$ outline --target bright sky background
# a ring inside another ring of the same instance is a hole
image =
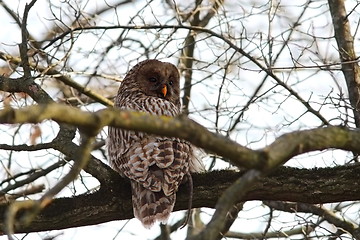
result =
[[[231,138],[246,146],[256,149],[270,143],[277,137],[287,132],[320,126],[320,121],[312,115],[306,114],[286,129],[282,123],[298,119],[304,112],[303,106],[282,89],[277,87],[272,90],[274,94],[251,106],[246,112],[244,120],[232,134]],[[323,63],[315,56],[324,57],[330,62],[337,61],[336,43],[325,39],[334,36],[325,0],[313,3],[302,19],[301,28],[303,32],[294,33],[294,38],[298,37],[299,41],[294,41],[280,58],[275,67],[292,67],[294,63],[290,61],[289,51],[299,61],[298,65],[312,66]],[[195,54],[204,62],[196,64],[193,79],[200,82],[193,87],[190,117],[212,130],[222,133],[232,124],[229,118],[231,112],[227,112],[219,118],[218,130],[214,125],[215,114],[213,107],[217,102],[219,88],[222,83],[222,72],[207,79],[203,72],[212,72],[216,66],[207,67],[205,63],[213,61],[218,42],[207,40],[207,34],[199,34],[199,38],[205,41],[197,43],[202,51]],[[324,71],[317,72],[313,69],[300,70],[296,72],[289,69],[276,73],[280,78],[295,90],[306,100],[311,99],[314,109],[320,109],[320,103],[328,101],[328,96],[335,98],[346,91],[346,86],[340,71],[335,72],[333,76]],[[93,226],[42,233],[35,233],[24,239],[41,239],[48,236],[61,235],[55,239],[114,239],[121,229],[117,239],[154,239],[159,233],[158,227],[148,230],[144,229],[137,219],[127,221],[116,221]],[[251,42],[243,42],[245,50],[255,57],[260,57],[259,46],[267,48],[260,39],[265,38],[268,33],[267,14],[260,14],[264,8],[245,5],[241,7],[235,3],[233,8],[229,8],[229,26],[236,34],[242,26],[247,30],[247,34],[258,37]],[[220,103],[220,107],[234,107],[234,111],[240,109],[239,102],[245,102],[262,80],[264,73],[260,71],[252,64],[242,57],[241,70],[235,67],[230,70],[230,76],[238,76],[225,83]],[[90,51],[105,48],[110,41],[118,37],[119,30],[106,31],[100,41],[97,34],[81,34],[74,47],[74,51],[89,52],[89,56],[77,55],[71,58],[69,63],[75,71],[95,64]],[[241,219],[231,228],[246,232],[262,231],[267,223],[267,218],[260,218],[269,210],[257,202],[246,203],[244,210],[240,214]],[[343,151],[328,151],[324,153],[315,152],[304,156],[299,156],[288,162],[287,165],[310,168],[341,164],[348,159]],[[128,60],[139,54],[124,49],[113,49],[108,55],[100,69],[106,74],[121,76],[137,62]],[[51,14],[48,9],[48,0],[38,0],[29,15],[28,27],[32,35],[40,40],[51,26]],[[4,34],[0,34],[0,50],[17,56],[17,45],[21,38],[19,30],[4,10],[0,7],[0,20]],[[289,27],[284,19],[298,16],[302,5],[307,1],[288,1],[278,1],[285,7],[280,12],[283,17],[274,20],[271,35],[280,43],[272,48],[274,53],[281,47],[280,40],[286,37],[283,30]],[[14,168],[23,171],[28,168],[49,166],[48,158],[52,153],[56,159],[59,155],[54,151],[29,152],[13,153],[13,158],[24,159]],[[112,11],[96,19],[96,26],[111,25],[117,22],[124,26],[142,5],[143,1],[135,1],[135,3],[119,8],[116,16]],[[144,9],[145,20],[153,24],[153,12],[157,15],[160,22],[170,21],[162,7],[162,1],[157,0],[152,3],[153,8]],[[169,57],[183,40],[180,36],[178,41],[171,42],[158,58],[177,64],[177,58]],[[321,113],[334,124],[339,124],[339,110],[332,105],[326,105],[321,108]],[[49,121],[41,125],[43,134],[41,141],[46,142],[52,139],[57,132],[57,128]],[[1,143],[9,143],[18,128],[10,126],[1,126]],[[16,143],[29,143],[31,125],[20,128],[23,134],[15,139]],[[42,178],[36,181],[50,186],[65,173],[56,171],[47,178]],[[3,1],[15,11],[22,14],[25,1]],[[150,43],[155,35],[132,32],[129,37],[138,38]],[[306,36],[312,34],[324,40],[318,42],[315,55],[315,46],[308,46]],[[294,225],[294,218],[288,214],[282,214],[275,225],[282,226],[282,221],[288,221],[289,226]],[[88,1],[87,10],[102,6],[103,1]],[[184,229],[171,236],[175,239],[184,239],[186,233]],[[71,186],[62,192],[60,196],[70,195],[76,189]],[[262,88],[267,91],[275,83],[270,78]],[[184,213],[173,213],[169,222],[175,222]],[[253,6],[266,6],[268,1],[252,1]],[[239,19],[231,17],[239,13],[254,15]],[[92,105],[85,108],[91,111],[103,108],[99,105]],[[118,84],[110,81],[105,83],[116,90]],[[57,92],[49,85],[46,90],[54,96]],[[88,177],[87,180],[90,186],[96,186],[97,182]],[[0,150],[1,159],[8,157],[9,153]],[[83,83],[88,77],[77,76],[76,80]],[[81,184],[77,184],[76,191],[86,191]],[[210,216],[205,213],[201,215],[205,221],[210,221]],[[227,163],[219,162],[217,168],[228,167]],[[28,105],[27,101],[15,103],[19,106]],[[349,8],[356,3],[352,1],[347,2]],[[210,25],[218,24],[216,18]],[[304,46],[311,50],[303,52]],[[212,31],[218,31],[219,27],[214,27]],[[95,155],[105,161],[99,153]],[[106,128],[101,135],[106,136]],[[183,1],[183,5],[192,1]],[[205,77],[204,84],[200,81]],[[356,20],[356,15],[350,17]],[[22,235],[16,235],[20,240]],[[114,1],[107,1],[108,5]],[[214,210],[208,210],[209,214]]]

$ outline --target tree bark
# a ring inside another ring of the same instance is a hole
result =
[[[347,12],[346,12],[344,0],[329,0],[328,2],[333,23],[336,41],[338,46],[341,63],[342,63],[341,68],[345,78],[348,90],[350,103],[353,108],[354,118],[356,127],[359,128],[360,126],[360,72],[359,67],[357,63],[357,59],[354,48],[354,39],[351,33],[348,18]]]
[[[300,169],[281,167],[254,185],[245,197],[238,201],[263,200],[268,200],[298,202],[317,204],[335,202],[360,200],[360,163],[349,166],[343,166],[332,168]],[[55,198],[52,203],[42,211],[36,219],[28,226],[21,226],[14,230],[18,232],[33,232],[53,230],[97,224],[115,220],[123,220],[133,218],[131,199],[129,182],[121,177],[115,172],[111,170],[111,178],[98,191],[91,194],[81,195],[69,198]],[[244,173],[241,172],[223,170],[193,175],[194,185],[193,208],[206,207],[213,208],[222,192],[232,183]],[[188,195],[187,186],[182,185],[179,190],[174,211],[188,209]],[[0,215],[5,216],[8,205],[0,205]],[[0,224],[1,228],[4,229],[4,219]]]

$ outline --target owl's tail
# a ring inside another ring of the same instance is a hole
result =
[[[131,180],[132,192],[132,200],[133,206],[134,216],[141,221],[145,228],[149,228],[157,221],[164,223],[168,220],[169,216],[173,209],[175,204],[176,198],[175,193],[169,196],[166,196],[163,191],[157,192],[152,191],[145,188],[137,182]]]

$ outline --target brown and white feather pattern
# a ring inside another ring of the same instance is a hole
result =
[[[185,180],[189,172],[197,172],[201,170],[201,163],[194,157],[193,148],[188,142],[177,138],[162,137],[143,133],[109,127],[108,149],[110,165],[123,176],[131,180],[134,216],[140,220],[147,229],[152,226],[156,220],[166,222],[174,206],[176,199],[176,193],[180,184]],[[119,90],[114,106],[121,109],[141,111],[157,115],[177,116],[180,112],[180,105],[158,97],[144,95],[137,87],[133,85],[133,81],[127,81],[130,78],[136,77],[136,72],[144,63],[144,61],[133,68],[128,74]],[[128,85],[125,81],[131,82]]]

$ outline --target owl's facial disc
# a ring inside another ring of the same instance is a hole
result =
[[[179,91],[180,93],[179,85],[179,73],[176,67],[169,63],[165,63],[155,60],[151,60],[141,67],[139,72],[136,77],[137,81],[138,87],[145,95],[150,96],[161,98],[169,101],[178,105],[179,101]]]

